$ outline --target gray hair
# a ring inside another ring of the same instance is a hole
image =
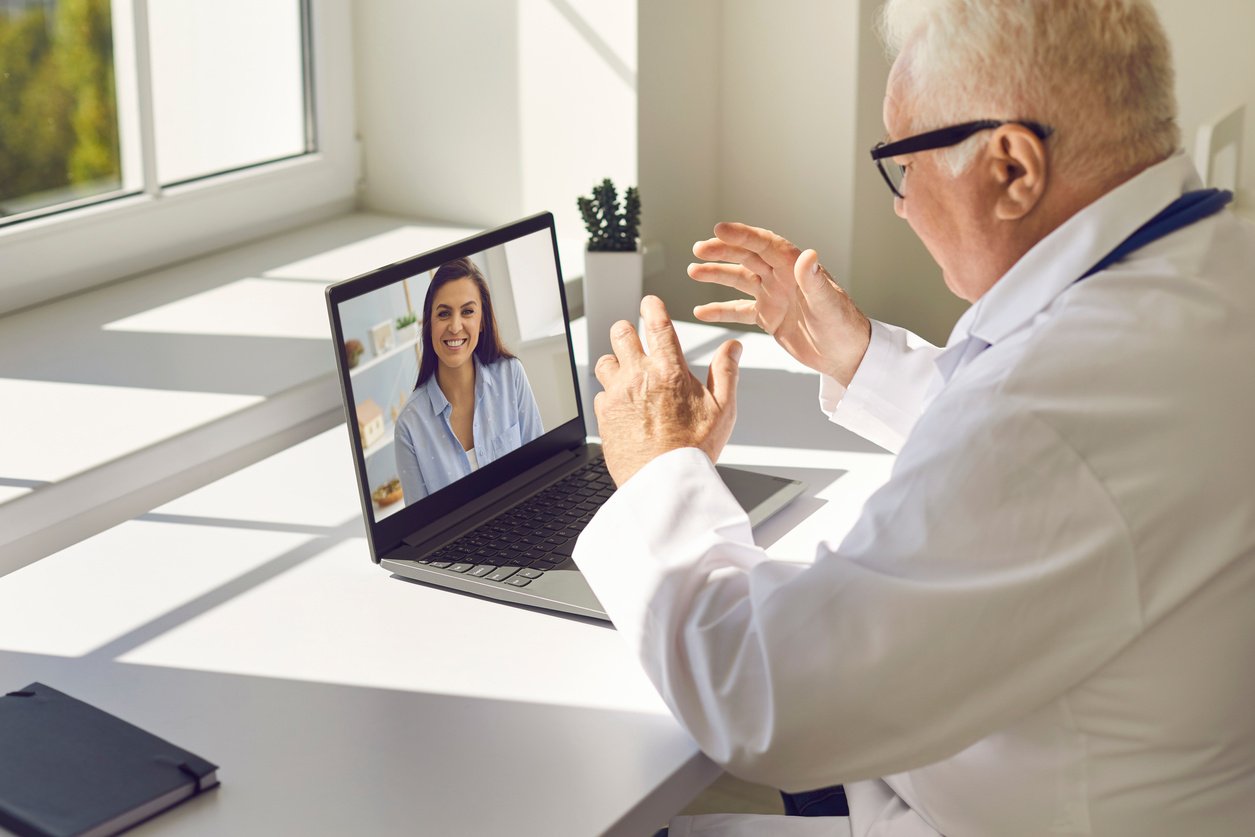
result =
[[[1056,166],[1072,175],[1108,180],[1166,158],[1180,147],[1171,52],[1156,12],[1147,0],[886,0],[880,30],[892,58],[907,50],[905,71],[909,74],[912,130],[918,132],[974,119],[1032,120],[1053,127],[1052,157]],[[956,176],[968,165],[983,135],[979,134],[948,153],[950,168]]]

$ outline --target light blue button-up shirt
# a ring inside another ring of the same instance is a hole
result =
[[[409,504],[446,486],[471,472],[468,456],[453,432],[450,422],[452,408],[433,375],[412,393],[398,417],[395,435],[395,457],[405,502]],[[502,359],[487,365],[474,358],[476,372],[473,429],[476,457],[481,467],[538,437],[543,431],[540,414],[521,362],[516,358]]]

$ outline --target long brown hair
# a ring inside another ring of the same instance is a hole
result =
[[[431,325],[432,307],[437,290],[444,285],[463,278],[470,278],[478,289],[482,304],[481,330],[474,354],[481,364],[488,364],[504,358],[516,357],[507,350],[501,341],[488,285],[483,275],[476,265],[468,258],[461,258],[443,264],[435,270],[425,296],[421,332],[422,353],[415,389],[423,385],[435,372],[438,361],[434,350]]]

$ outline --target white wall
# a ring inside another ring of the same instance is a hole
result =
[[[859,26],[857,49],[857,104],[851,117],[858,127],[859,144],[851,161],[853,189],[849,263],[849,280],[846,285],[854,299],[869,316],[907,327],[936,344],[942,344],[967,304],[949,292],[934,261],[906,223],[894,214],[892,196],[870,159],[870,148],[884,136],[882,104],[890,64],[873,26],[881,4],[878,0],[858,0]]]
[[[582,228],[574,201],[607,175],[622,187],[637,183],[636,54],[636,4],[572,0],[359,0],[354,5],[358,115],[365,165],[362,205],[369,210],[491,227],[540,210],[554,211],[560,236],[578,234]]]
[[[777,0],[771,3],[739,2],[725,2],[723,26],[720,131],[722,146],[719,210],[728,218],[772,229],[803,247],[815,247],[832,270],[843,273],[853,207],[849,165],[860,142],[857,120],[852,118],[856,93],[854,55],[858,37],[857,0]]]
[[[364,209],[452,221],[478,226],[503,221],[517,214],[522,202],[517,38],[518,20],[514,3],[503,0],[359,0],[354,6],[357,121],[363,151]]]
[[[621,191],[637,184],[637,4],[599,0],[517,0],[519,19],[519,83],[522,192],[523,213],[546,210],[554,212],[559,235],[584,234],[575,198],[590,193],[593,185],[610,176]]]
[[[813,247],[868,314],[908,326],[934,341],[943,341],[965,305],[946,290],[935,265],[906,225],[894,216],[890,198],[866,152],[883,133],[880,110],[888,63],[872,27],[880,0],[642,0],[612,3],[578,0],[360,0],[355,5],[359,125],[365,149],[365,208],[489,226],[542,208],[555,211],[561,235],[581,234],[573,200],[604,175],[642,188],[644,238],[662,244],[664,268],[646,279],[646,289],[666,298],[674,315],[685,318],[693,305],[732,294],[692,282],[684,275],[693,246],[719,220],[742,220],[774,229],[804,247]],[[1247,0],[1155,0],[1172,40],[1178,68],[1178,95],[1187,150],[1199,124],[1247,101],[1246,157],[1240,202],[1255,206],[1255,4]]]
[[[1172,43],[1177,76],[1176,88],[1185,148],[1193,155],[1197,130],[1201,124],[1212,122],[1245,102],[1246,108],[1241,182],[1234,205],[1247,216],[1255,216],[1255,3],[1250,0],[1152,0]]]
[[[662,296],[673,316],[691,318],[690,307],[712,297],[686,277],[684,270],[691,259],[692,242],[710,235],[714,223],[719,220],[718,201],[722,148],[720,138],[718,80],[720,75],[722,2],[718,0],[639,0],[639,160],[643,237],[662,248],[663,264],[661,273],[646,277],[646,291]]]

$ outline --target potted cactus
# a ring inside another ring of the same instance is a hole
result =
[[[614,322],[623,318],[635,323],[639,316],[639,306],[643,291],[643,250],[639,241],[640,199],[636,187],[627,187],[622,202],[611,179],[607,178],[592,189],[592,195],[578,197],[577,204],[589,235],[586,251],[583,283],[584,313],[588,331],[588,369],[592,369],[598,358],[611,352],[609,331]]]

